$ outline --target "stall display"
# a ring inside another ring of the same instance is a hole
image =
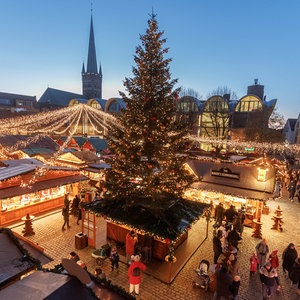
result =
[[[66,186],[59,186],[61,187],[57,187],[44,190],[32,193],[30,193],[13,197],[1,200],[1,207],[2,211],[9,211],[26,206],[42,202],[64,196],[66,192]]]

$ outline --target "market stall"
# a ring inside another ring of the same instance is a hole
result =
[[[275,169],[270,166],[255,166],[221,162],[201,161],[197,161],[193,160],[188,163],[189,170],[198,177],[199,181],[193,184],[192,188],[186,191],[185,196],[189,199],[209,204],[212,206],[212,214],[214,217],[214,209],[219,203],[223,203],[225,209],[229,208],[232,203],[238,210],[242,206],[246,208],[244,226],[253,227],[253,220],[258,218],[261,213],[269,213],[266,203],[273,195],[275,180]]]
[[[0,182],[0,225],[2,225],[21,220],[21,218],[27,215],[36,215],[40,213],[49,211],[63,206],[64,195],[68,192],[71,201],[72,197],[79,193],[81,187],[81,183],[89,180],[85,176],[80,175],[78,171],[62,169],[44,169],[38,172],[36,168],[23,173],[21,166],[18,172],[12,172],[16,170],[4,170],[7,174],[6,176],[2,171],[2,179]]]

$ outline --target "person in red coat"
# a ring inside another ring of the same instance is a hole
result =
[[[136,297],[139,296],[141,279],[142,279],[142,271],[144,271],[146,270],[146,266],[140,261],[140,255],[133,255],[132,258],[132,262],[128,270],[128,274],[130,286],[129,289],[130,294]]]
[[[137,242],[137,236],[133,229],[126,235],[126,257],[127,263],[129,263],[130,257],[135,254],[135,246]]]
[[[274,250],[274,252],[273,250],[269,257],[269,261],[271,264],[272,268],[277,269],[279,265],[278,250]]]
[[[256,274],[258,263],[258,259],[256,253],[253,253],[250,258],[250,276],[254,274],[255,272]]]

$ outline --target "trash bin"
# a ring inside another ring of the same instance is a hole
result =
[[[80,250],[81,249],[82,249],[88,246],[88,240],[87,235],[82,233],[82,232],[75,234],[75,248]]]

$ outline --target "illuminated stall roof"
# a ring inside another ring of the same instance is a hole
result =
[[[42,190],[55,187],[58,187],[62,185],[70,184],[76,182],[87,180],[89,180],[89,178],[85,176],[81,175],[72,175],[74,176],[70,176],[58,178],[36,182],[29,186],[24,187],[16,186],[8,188],[0,189],[0,199],[2,199],[9,198],[26,194],[31,193]]]

